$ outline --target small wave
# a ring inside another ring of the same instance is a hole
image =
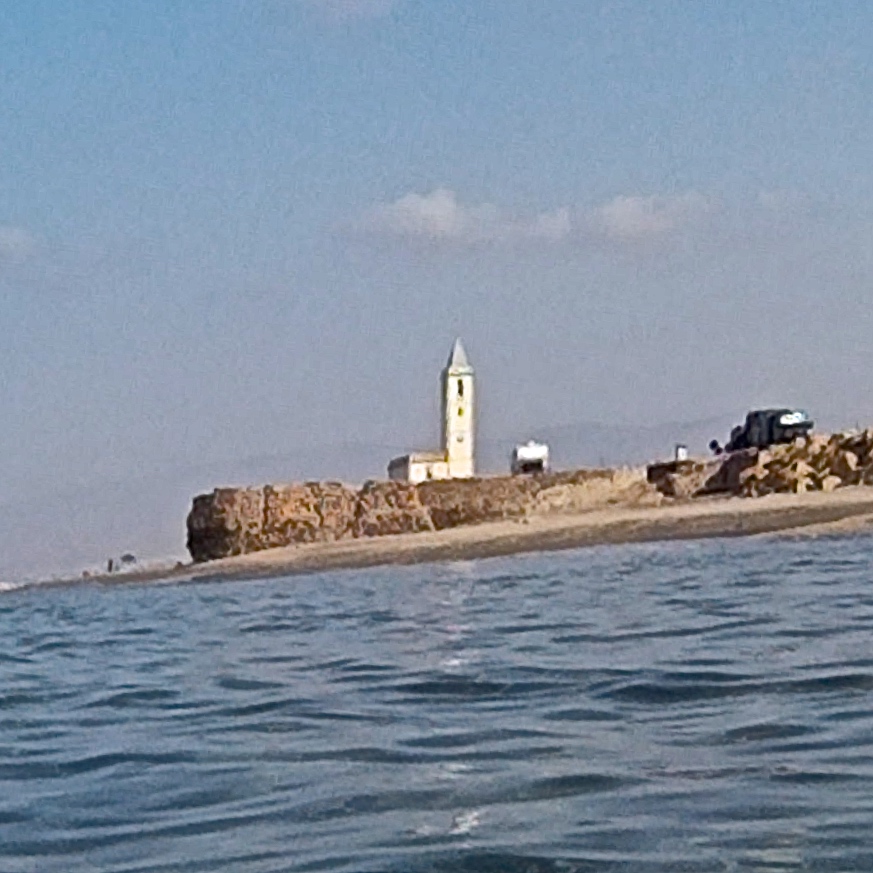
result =
[[[873,660],[868,653],[873,557],[868,541],[843,548],[852,568],[834,561],[825,542],[746,541],[731,543],[633,547],[465,565],[463,578],[440,567],[388,568],[249,583],[226,581],[190,586],[79,586],[2,600],[1,617],[0,780],[9,787],[0,800],[0,871],[122,869],[132,873],[251,873],[288,869],[328,873],[609,873],[791,868],[867,869],[873,764]]]
[[[53,761],[29,761],[18,764],[0,763],[0,778],[18,781],[27,781],[37,779],[60,779],[128,765],[159,766],[177,766],[191,764],[195,760],[193,756],[184,754],[154,754],[123,752],[113,752],[67,760]]]

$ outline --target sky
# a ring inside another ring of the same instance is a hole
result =
[[[438,375],[455,335],[462,336],[478,379],[478,428],[483,444],[576,428],[578,451],[602,456],[610,429],[679,427],[679,423],[739,421],[746,409],[763,404],[800,405],[829,427],[873,423],[869,370],[872,265],[873,15],[865,2],[630,0],[132,0],[29,0],[0,4],[0,411],[0,575],[67,568],[120,551],[184,554],[184,516],[194,492],[259,477],[381,476],[390,450],[431,448],[438,440]]]

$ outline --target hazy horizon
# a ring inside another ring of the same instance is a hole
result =
[[[731,424],[756,405],[800,405],[827,426],[873,423],[873,401],[865,381],[873,255],[870,71],[873,19],[863,4],[741,0],[728,6],[630,0],[577,4],[527,0],[224,0],[185,4],[162,0],[35,0],[0,8],[0,111],[0,321],[5,341],[0,397],[0,575],[102,560],[108,551],[173,552],[184,539],[184,500],[249,471],[265,475],[344,466],[376,475],[377,448],[416,449],[436,445],[438,376],[454,336],[462,335],[479,384],[479,437],[485,468],[500,463],[508,441],[550,432],[569,461],[669,449],[670,423]],[[649,442],[612,434],[647,430]]]

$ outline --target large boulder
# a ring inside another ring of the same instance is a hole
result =
[[[270,485],[259,488],[223,488],[195,497],[187,520],[188,550],[195,561],[210,560],[299,543],[332,541],[352,536],[355,520],[356,492],[338,483],[313,482],[304,484]]]
[[[645,471],[637,468],[622,468],[609,472],[609,476],[593,475],[593,470],[586,476],[578,476],[568,481],[561,481],[565,477],[558,476],[553,484],[547,484],[534,495],[528,512],[539,515],[570,514],[585,512],[611,506],[651,506],[660,504],[663,496],[654,485],[648,482]]]
[[[351,536],[355,518],[356,492],[336,482],[310,482],[303,484],[279,485],[268,485],[264,487],[264,519],[260,548],[269,548],[301,543],[333,541]]]
[[[855,452],[848,449],[843,449],[836,454],[834,460],[829,469],[829,473],[840,477],[844,485],[858,484],[863,476],[862,472],[859,466],[859,459]]]
[[[264,491],[259,488],[219,488],[210,493],[195,497],[187,521],[187,545],[193,561],[201,561],[241,554],[261,548],[261,529],[264,512]]]
[[[372,481],[366,483],[357,494],[353,531],[354,537],[369,537],[434,530],[434,524],[426,507],[422,504],[417,487],[411,484],[396,482],[378,482]]]
[[[543,488],[539,477],[518,476],[489,479],[465,479],[435,480],[421,483],[418,487],[421,502],[428,510],[435,529],[439,530],[484,522],[520,518],[526,515],[534,497]]]
[[[719,458],[674,460],[652,464],[647,469],[647,480],[664,496],[680,500],[726,492],[736,492],[739,488],[739,474],[741,469],[755,460],[746,461],[747,453],[738,451],[725,459]]]
[[[592,508],[590,497],[593,490],[601,490],[600,506],[607,502],[605,491],[614,496],[618,494],[614,478],[617,472],[609,469],[581,469],[533,476],[509,476],[469,479],[435,480],[422,483],[418,486],[421,503],[427,507],[436,530],[495,521],[520,519],[549,508],[558,512],[572,512]]]
[[[741,473],[738,493],[747,496],[761,496],[771,493],[798,493],[817,490],[831,491],[839,487],[863,484],[873,485],[873,429],[864,431],[821,435],[817,434],[790,444],[774,446],[766,451],[761,451],[754,465]]]

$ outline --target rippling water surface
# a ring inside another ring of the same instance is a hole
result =
[[[27,590],[0,595],[0,871],[274,872],[279,871],[476,871],[872,871],[873,859],[873,539],[719,541],[607,548],[468,563],[334,573],[266,581]]]

